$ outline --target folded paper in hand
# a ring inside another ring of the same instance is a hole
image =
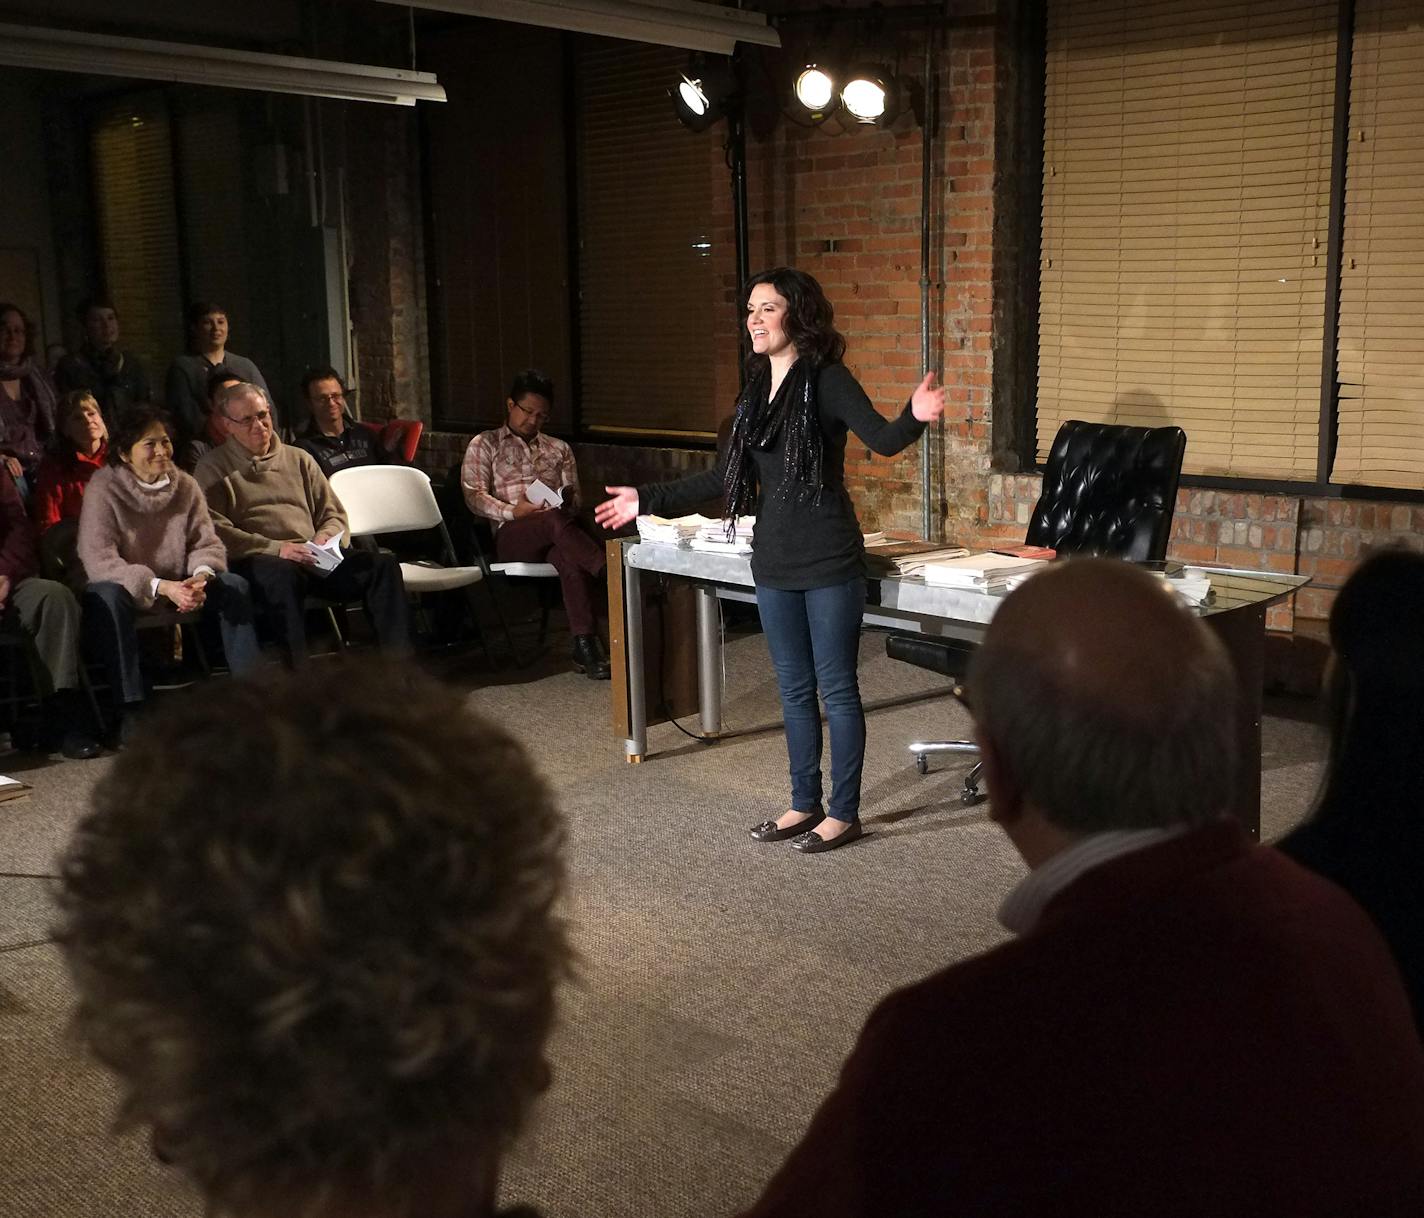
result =
[[[315,569],[317,574],[328,574],[341,564],[344,558],[341,548],[341,542],[344,536],[344,530],[341,530],[325,542],[319,545],[314,541],[305,542],[306,551],[315,559]]]
[[[559,508],[562,504],[562,498],[560,493],[555,491],[539,479],[535,479],[526,490],[526,496],[529,501],[537,505],[546,505],[551,508]]]

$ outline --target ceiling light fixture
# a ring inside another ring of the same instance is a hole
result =
[[[418,101],[446,102],[446,93],[433,74],[354,63],[241,51],[191,44],[87,33],[68,30],[0,24],[0,64],[16,67],[174,82],[388,104],[412,106]]]

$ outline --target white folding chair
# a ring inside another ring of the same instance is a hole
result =
[[[372,537],[391,533],[439,530],[446,563],[424,560],[399,563],[407,592],[418,595],[462,589],[471,590],[485,575],[479,566],[460,566],[428,477],[423,471],[406,466],[370,465],[340,469],[331,478],[332,487],[347,514],[351,537]],[[480,625],[473,600],[468,603],[477,631]],[[481,645],[488,651],[481,631]]]

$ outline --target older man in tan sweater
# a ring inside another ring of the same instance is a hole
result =
[[[362,599],[382,647],[406,648],[409,644],[409,612],[398,560],[389,554],[343,548],[340,565],[323,572],[308,542],[320,547],[337,538],[346,547],[346,516],[326,477],[309,453],[283,444],[274,431],[270,399],[261,387],[241,382],[223,391],[217,403],[230,431],[226,443],[204,455],[194,470],[234,569],[247,578],[273,632],[295,665],[306,659],[304,599],[310,595],[333,603]]]

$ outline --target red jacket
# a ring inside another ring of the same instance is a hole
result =
[[[750,1214],[754,1218],[1030,1218],[1415,1218],[1424,1212],[1424,1056],[1395,967],[1367,916],[1344,893],[1270,849],[1253,845],[1235,825],[1220,823],[1099,865],[1055,896],[1029,934],[889,996],[870,1017],[835,1089]]]
[[[34,576],[38,571],[38,557],[35,531],[12,478],[0,470],[0,574],[9,578],[12,588],[22,580]]]
[[[105,464],[107,456],[107,440],[93,457],[71,450],[63,455],[47,454],[40,463],[32,496],[31,511],[37,532],[41,534],[64,519],[78,519],[85,487],[94,473]]]

